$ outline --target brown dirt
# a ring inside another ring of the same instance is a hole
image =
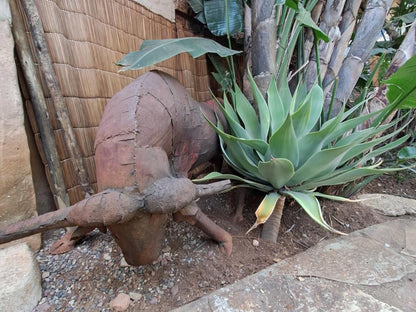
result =
[[[266,243],[259,239],[259,229],[244,235],[255,219],[253,213],[262,198],[260,194],[250,191],[246,199],[246,207],[243,221],[238,223],[232,221],[232,208],[227,199],[228,195],[216,196],[200,201],[200,205],[208,216],[232,234],[234,246],[232,255],[227,257],[220,253],[216,244],[208,239],[197,229],[184,224],[178,224],[172,221],[168,224],[164,249],[158,262],[153,265],[137,267],[120,267],[121,255],[120,250],[109,234],[94,233],[74,250],[65,255],[50,256],[43,249],[38,256],[44,276],[43,281],[44,296],[37,310],[44,311],[109,311],[109,303],[120,292],[129,293],[133,292],[137,296],[136,301],[132,301],[127,311],[168,311],[187,303],[256,272],[274,263],[303,251],[322,240],[337,236],[324,230],[314,223],[298,205],[288,202],[285,208],[277,244]],[[335,228],[345,232],[350,232],[391,219],[369,210],[364,210],[358,203],[341,203],[330,201],[321,201],[326,220]],[[368,193],[384,193],[416,198],[416,177],[395,175],[376,178],[360,192]],[[61,234],[53,231],[45,236],[45,250]],[[260,243],[255,247],[255,239]],[[53,261],[60,263],[54,267]]]

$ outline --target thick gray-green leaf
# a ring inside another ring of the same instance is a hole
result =
[[[319,152],[311,156],[300,168],[296,170],[295,174],[292,178],[288,183],[288,186],[295,186],[309,180],[326,174],[334,170],[339,164],[343,156],[353,145],[353,144],[350,145],[322,150]]]
[[[248,77],[250,82],[251,88],[255,102],[257,106],[258,111],[260,120],[260,137],[261,139],[266,141],[268,139],[268,135],[270,127],[270,114],[269,109],[265,100],[253,78],[251,73],[249,69],[248,71]]]
[[[272,154],[274,158],[285,158],[291,161],[296,169],[299,161],[299,157],[298,142],[292,122],[290,114],[288,114],[286,120],[283,124],[271,137],[269,141],[270,149]]]
[[[300,205],[311,218],[317,223],[324,228],[332,232],[343,235],[343,233],[333,228],[324,220],[319,202],[313,193],[303,192],[287,191],[283,191],[280,193],[287,195],[291,197],[300,204]]]
[[[242,121],[245,127],[245,130],[250,134],[252,138],[260,138],[260,127],[256,112],[253,107],[244,95],[243,93],[237,85],[235,85],[234,92],[231,92],[235,99],[234,103],[235,109],[239,117]]]
[[[293,165],[289,160],[282,158],[274,158],[269,161],[265,162],[259,162],[258,167],[259,174],[267,181],[272,184],[275,189],[279,189],[285,185],[290,179],[294,173],[294,169]]]
[[[156,64],[184,52],[188,52],[191,56],[195,58],[208,53],[214,53],[219,55],[222,57],[234,55],[242,52],[229,49],[210,39],[194,37],[190,37],[188,38],[169,39],[159,40],[145,40],[138,51],[128,53],[125,57],[116,64],[123,67],[120,71],[131,70],[135,70]]]
[[[310,91],[304,99],[303,103],[292,116],[292,119],[295,131],[298,138],[302,137],[311,131],[319,119],[320,117],[323,105],[323,94],[322,90],[318,85],[314,85]]]
[[[204,0],[204,10],[205,18],[207,26],[211,33],[217,36],[223,36],[227,34],[226,11],[225,0]],[[228,30],[230,35],[236,34],[242,31],[244,27],[244,9],[243,5],[242,0],[227,0],[228,12]]]
[[[265,192],[269,192],[273,190],[274,189],[270,186],[252,181],[247,179],[241,178],[240,176],[229,174],[224,174],[217,172],[212,172],[210,173],[204,177],[199,179],[194,179],[193,182],[202,182],[215,179],[229,179],[234,180],[245,183],[251,187]]]
[[[287,110],[279,94],[274,77],[272,77],[267,93],[268,105],[269,108],[271,121],[270,122],[270,132],[273,133],[279,128],[280,128],[286,118]]]

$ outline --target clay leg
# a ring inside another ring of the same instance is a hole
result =
[[[200,229],[211,238],[219,243],[221,251],[225,253],[228,257],[232,251],[232,238],[230,234],[215,223],[204,214],[194,201],[192,204],[177,212],[173,216],[175,221],[185,221],[192,225],[196,226]]]
[[[67,229],[67,231],[64,236],[63,236],[57,241],[52,245],[49,251],[52,254],[62,254],[72,250],[75,248],[75,244],[79,242],[84,239],[87,234],[95,229],[95,227],[72,227]],[[103,231],[102,229],[99,230]]]

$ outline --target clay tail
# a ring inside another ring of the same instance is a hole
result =
[[[75,225],[73,223],[68,221],[66,218],[72,207],[68,207],[56,211],[44,214],[40,216],[29,219],[11,224],[1,229],[0,230],[0,244],[8,242],[38,233],[51,229],[62,228]]]

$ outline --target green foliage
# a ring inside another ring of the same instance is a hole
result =
[[[170,58],[184,52],[188,52],[192,57],[196,58],[207,53],[215,53],[222,57],[225,57],[241,53],[241,52],[227,48],[216,42],[210,39],[194,37],[190,38],[167,39],[159,40],[144,40],[139,50],[129,53],[115,65],[122,66],[121,71],[130,70],[135,70],[150,66]]]
[[[195,17],[210,30],[210,32],[216,36],[233,35],[243,31],[244,25],[244,8],[242,0],[230,0],[226,1],[222,0],[187,0],[187,1],[196,15]],[[227,26],[227,14],[228,12],[228,29]]]
[[[402,131],[403,126],[377,139],[370,140],[376,135],[390,129],[397,124],[398,120],[386,125],[375,125],[367,129],[352,132],[357,126],[382,113],[382,111],[363,116],[353,117],[356,108],[341,112],[336,116],[322,123],[320,118],[324,101],[322,88],[316,85],[306,94],[301,83],[293,94],[287,94],[287,80],[280,89],[272,79],[268,91],[267,100],[261,95],[250,74],[249,76],[254,97],[258,111],[258,115],[236,85],[230,94],[231,102],[226,96],[223,103],[217,102],[229,125],[229,133],[224,132],[221,124],[211,124],[220,137],[221,146],[226,162],[242,176],[226,175],[216,172],[210,174],[199,181],[214,179],[234,179],[246,186],[268,193],[257,211],[258,219],[255,225],[263,223],[272,212],[277,199],[282,195],[290,197],[297,201],[313,220],[328,230],[340,233],[328,225],[323,218],[320,205],[317,196],[329,197],[338,201],[343,198],[313,192],[317,187],[342,184],[364,177],[399,170],[399,168],[380,168],[381,162],[367,166],[368,161],[384,152],[401,144],[406,140],[407,136],[385,145],[384,142]],[[281,100],[284,93],[285,101]]]

